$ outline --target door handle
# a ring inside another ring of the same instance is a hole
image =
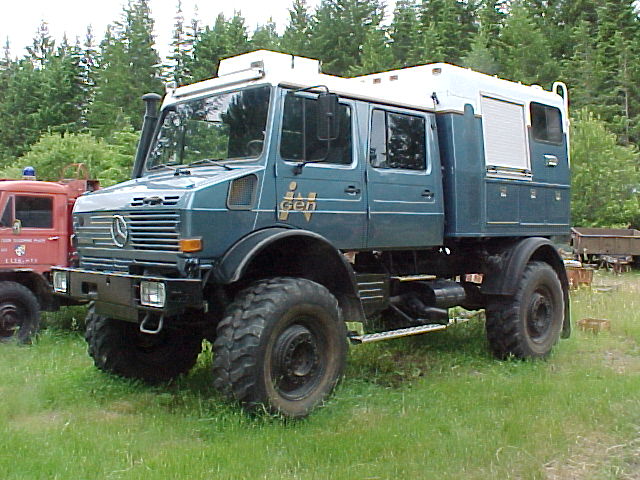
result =
[[[58,236],[51,236],[46,239],[50,241],[59,240],[60,237]]]
[[[544,157],[546,162],[546,166],[550,167],[554,167],[558,165],[558,158],[554,155],[545,154]]]
[[[361,189],[358,188],[352,185],[349,186],[344,189],[344,192],[351,195],[355,195],[361,193]]]
[[[421,196],[426,198],[429,199],[433,199],[434,197],[434,193],[427,189],[422,192]]]

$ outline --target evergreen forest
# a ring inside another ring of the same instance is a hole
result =
[[[382,0],[322,0],[313,8],[303,0],[292,0],[287,25],[278,26],[270,18],[253,30],[239,11],[229,18],[221,14],[214,18],[184,18],[181,1],[177,2],[169,56],[161,58],[155,47],[154,24],[148,0],[129,0],[104,33],[87,28],[85,38],[53,40],[45,21],[39,26],[25,55],[19,58],[11,54],[24,48],[6,39],[0,61],[0,177],[18,177],[23,166],[34,165],[42,178],[57,179],[62,166],[70,162],[84,162],[105,185],[128,179],[144,108],[140,97],[147,92],[163,93],[166,82],[185,84],[216,76],[219,59],[258,49],[268,49],[320,59],[325,73],[352,76],[440,61],[472,68],[492,75],[549,89],[554,81],[561,80],[569,86],[572,120],[573,224],[585,226],[640,226],[640,54],[640,20],[635,0],[398,0],[393,11],[388,11]]]

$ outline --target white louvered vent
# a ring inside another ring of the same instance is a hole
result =
[[[530,164],[524,105],[498,99],[482,95],[481,101],[483,129],[485,150],[485,161],[489,171],[506,172],[513,174],[530,175]]]

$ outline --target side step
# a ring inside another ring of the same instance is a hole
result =
[[[469,322],[470,318],[455,317],[450,319],[448,324],[431,324],[393,330],[370,334],[365,334],[350,336],[349,339],[353,344],[361,344],[370,343],[404,337],[422,334],[437,331],[441,331],[446,329],[453,325]],[[362,324],[360,324],[360,331],[362,331]]]
[[[350,342],[361,344],[393,339],[436,331],[447,329],[449,325],[433,324],[430,325],[424,325],[413,327],[405,328],[372,334],[368,334],[350,337]]]

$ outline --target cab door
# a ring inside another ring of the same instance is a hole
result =
[[[67,226],[68,218],[64,195],[27,193],[13,193],[5,196],[0,224],[0,256],[4,268],[28,268],[42,273],[50,270],[51,265],[67,265],[67,243],[68,230]]]
[[[283,105],[276,163],[276,190],[277,204],[276,213],[278,223],[313,231],[328,239],[336,248],[349,249],[361,248],[365,245],[366,207],[363,169],[357,160],[356,150],[357,140],[355,124],[356,109],[354,103],[348,100],[341,100],[338,111],[339,123],[339,134],[337,139],[329,141],[317,139],[317,101],[315,95],[282,91],[280,99]]]
[[[410,111],[388,107],[372,107],[370,111],[369,150],[369,161],[367,166],[368,208],[368,248],[416,248],[441,245],[443,240],[444,219],[442,185],[434,116],[430,113]]]

